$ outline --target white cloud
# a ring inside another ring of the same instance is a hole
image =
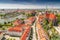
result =
[[[30,5],[29,3],[29,5],[17,4],[0,4],[0,9],[41,9],[45,8],[43,9],[48,8],[54,8],[52,9],[56,8],[60,8],[59,6],[55,6],[54,4],[54,6],[50,5],[45,6],[47,5]]]

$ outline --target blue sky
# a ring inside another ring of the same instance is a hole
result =
[[[60,2],[60,0],[0,0],[0,3],[6,3],[13,4],[11,3],[16,4],[38,4],[36,5],[43,4],[53,4],[51,5],[55,4],[59,4]]]
[[[17,8],[19,6],[19,7],[22,7],[22,5],[26,7],[31,7],[34,8],[36,6],[36,8],[40,8],[42,6],[43,7],[45,6],[46,7],[46,4],[49,8],[50,6],[53,7],[54,6],[54,7],[57,7],[57,6],[60,7],[60,0],[0,0],[0,5],[1,7],[0,8],[3,6],[3,7],[16,7]],[[17,6],[17,7],[16,6]],[[24,8],[24,7],[23,8]]]

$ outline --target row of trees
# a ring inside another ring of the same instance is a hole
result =
[[[57,16],[58,24],[59,26],[60,24],[60,14],[55,15]]]

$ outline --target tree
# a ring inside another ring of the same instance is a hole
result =
[[[0,28],[4,25],[0,24]]]
[[[53,25],[52,21],[51,20],[48,25],[50,29]]]
[[[4,22],[5,25],[8,23]]]

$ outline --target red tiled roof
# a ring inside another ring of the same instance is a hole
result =
[[[49,18],[49,14],[47,12],[46,17],[47,18]]]
[[[19,24],[21,25],[18,25],[14,27],[9,28],[8,30],[11,31],[21,32],[22,31],[22,27],[26,25],[22,24]]]
[[[13,27],[15,28],[11,28],[7,31],[11,31],[20,32],[22,31],[22,28],[20,27]]]
[[[30,31],[30,28],[32,27],[27,27],[27,28],[24,32],[21,38],[21,40],[26,40]]]
[[[17,20],[13,22],[14,25],[18,25],[22,23],[22,20],[17,19]]]
[[[54,14],[50,14],[49,17],[49,19],[53,19],[51,20],[56,19],[56,16]]]
[[[46,18],[53,20],[57,18],[56,17],[53,13],[46,13]]]
[[[39,18],[38,21],[42,21],[44,17],[43,15],[39,15],[38,18]]]
[[[23,24],[19,24],[21,25],[18,25],[14,27],[9,28],[8,31],[13,31],[20,32],[24,29],[21,29],[24,27],[25,29],[27,25]]]
[[[29,21],[27,22],[26,23],[26,24],[30,24],[29,25],[33,23],[35,19],[35,17],[31,17],[27,19]]]

